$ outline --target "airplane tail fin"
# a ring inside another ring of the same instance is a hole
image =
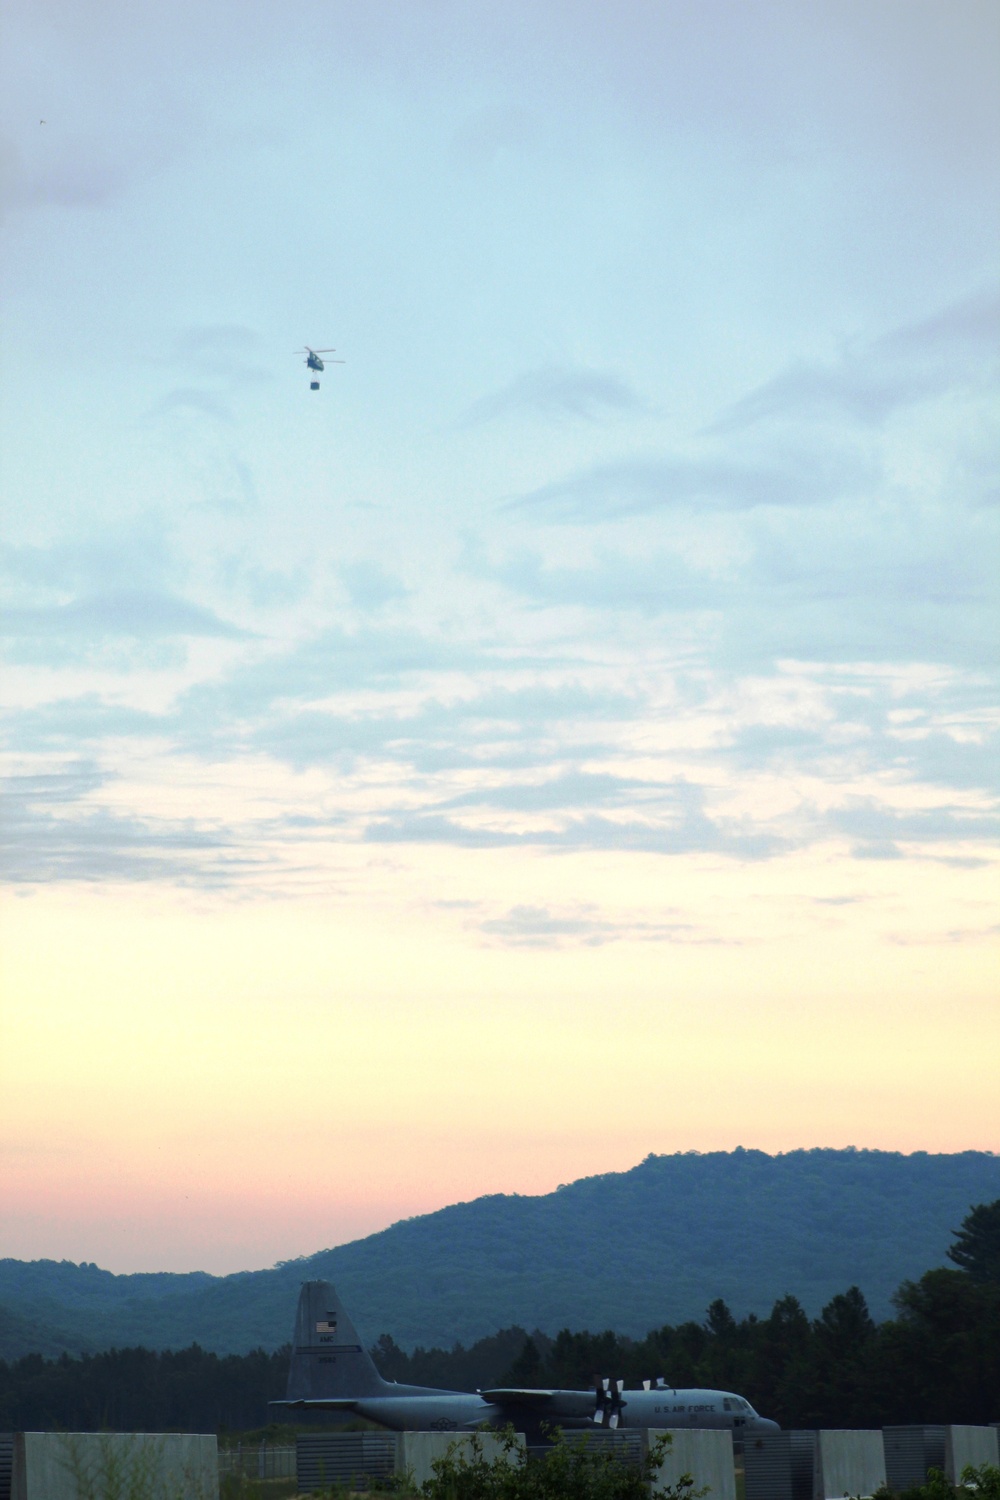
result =
[[[286,1399],[290,1401],[361,1397],[385,1394],[390,1388],[378,1373],[334,1287],[326,1281],[303,1282],[298,1304]]]

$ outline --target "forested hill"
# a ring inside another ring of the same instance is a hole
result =
[[[943,1262],[952,1234],[972,1205],[1000,1199],[1000,1155],[976,1152],[940,1155],[844,1150],[801,1150],[778,1155],[741,1151],[649,1157],[630,1171],[586,1178],[539,1197],[493,1195],[398,1223],[381,1233],[271,1269],[218,1278],[202,1274],[120,1276],[72,1263],[0,1261],[0,1359],[65,1347],[72,1351],[141,1344],[151,1348],[182,1348],[194,1342],[219,1353],[278,1347],[290,1339],[299,1282],[320,1276],[335,1281],[368,1343],[388,1331],[400,1345],[466,1343],[514,1324],[555,1334],[562,1327],[604,1329],[640,1336],[652,1328],[703,1317],[708,1304],[721,1296],[737,1316],[767,1314],[776,1298],[793,1293],[811,1315],[847,1286],[859,1285],[877,1318],[889,1315],[891,1295],[901,1282]]]

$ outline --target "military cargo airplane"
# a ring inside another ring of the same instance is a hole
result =
[[[503,1387],[468,1393],[386,1382],[379,1374],[332,1285],[323,1281],[304,1282],[299,1299],[286,1400],[268,1403],[277,1421],[296,1411],[348,1411],[393,1430],[470,1431],[486,1424],[499,1428],[511,1423],[519,1430],[540,1431],[543,1427],[582,1428],[719,1428],[731,1430],[737,1439],[750,1432],[778,1431],[778,1424],[757,1414],[748,1401],[735,1393],[702,1389],[678,1389],[661,1382],[644,1381],[642,1389],[626,1391],[620,1380],[598,1379],[590,1391]]]

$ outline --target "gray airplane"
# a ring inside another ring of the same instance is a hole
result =
[[[378,1373],[333,1287],[325,1281],[304,1282],[299,1299],[286,1400],[268,1403],[277,1419],[297,1411],[349,1411],[392,1430],[469,1431],[486,1424],[498,1428],[512,1423],[518,1431],[538,1432],[545,1426],[569,1429],[618,1428],[723,1428],[742,1438],[747,1432],[778,1431],[778,1424],[759,1416],[745,1399],[733,1393],[714,1390],[673,1388],[660,1381],[646,1381],[641,1389],[625,1391],[621,1380],[598,1379],[591,1391],[506,1387],[466,1393],[387,1382]]]

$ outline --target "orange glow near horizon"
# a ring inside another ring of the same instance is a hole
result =
[[[467,932],[451,907],[415,900],[422,862],[428,889],[469,886],[476,856],[435,852],[377,871],[378,892],[359,901],[218,900],[150,890],[38,892],[5,905],[5,1254],[96,1261],[113,1269],[237,1270],[298,1256],[369,1233],[397,1219],[491,1192],[541,1193],[581,1176],[630,1167],[650,1152],[827,1145],[938,1151],[996,1148],[995,1059],[1000,1041],[988,941],[953,941],[933,866],[881,866],[864,904],[815,908],[838,878],[828,862],[800,858],[753,869],[702,858],[642,870],[622,857],[618,892],[623,908],[670,897],[684,939],[551,948],[498,948]],[[500,861],[513,888],[607,882],[610,857],[597,860]],[[713,928],[713,911],[731,933],[725,942]]]

